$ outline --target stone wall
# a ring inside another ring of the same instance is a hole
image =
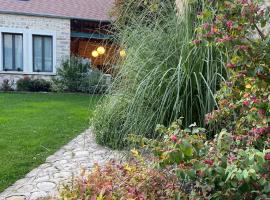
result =
[[[22,33],[24,38],[23,40],[24,56],[24,72],[8,72],[0,71],[0,83],[5,79],[9,79],[15,81],[25,75],[44,78],[48,79],[50,76],[54,75],[56,71],[56,67],[60,65],[62,59],[66,58],[70,56],[70,19],[61,19],[44,17],[28,16],[20,15],[4,14],[0,14],[0,32],[5,32]],[[49,35],[53,36],[54,62],[54,68],[53,73],[41,73],[33,72],[32,61],[32,34],[45,35]],[[0,58],[0,70],[2,65],[2,61]],[[3,44],[0,44],[1,49]]]

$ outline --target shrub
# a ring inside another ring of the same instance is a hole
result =
[[[2,84],[0,88],[0,90],[7,92],[8,91],[13,91],[14,89],[13,90],[14,82],[15,81],[11,81],[7,79],[5,79]]]
[[[105,166],[101,167],[97,165],[94,168],[90,173],[86,172],[71,186],[66,186],[61,192],[61,198],[66,199],[80,199],[84,200],[91,199],[139,199],[143,200],[170,199],[175,199],[178,193],[177,186],[178,185],[176,177],[168,172],[170,170],[161,170],[155,169],[143,164],[143,161],[134,160],[127,163],[121,164],[117,164],[114,162],[108,162]]]
[[[106,85],[103,78],[103,73],[97,69],[91,69],[91,65],[89,61],[87,61],[82,58],[72,56],[70,59],[65,60],[57,70],[57,75],[54,81],[55,86],[56,90],[60,91],[77,92],[83,92],[95,94],[96,93],[101,93],[105,92],[107,86]]]
[[[264,8],[259,6],[260,1],[229,1],[220,3],[215,2],[207,3],[207,7],[199,17],[210,27],[202,26],[198,28],[199,32],[198,39],[201,40],[202,45],[213,46],[217,46],[225,52],[228,56],[227,66],[231,75],[227,82],[223,82],[221,89],[217,94],[218,108],[206,116],[207,122],[211,124],[220,124],[226,127],[229,132],[238,137],[239,141],[243,145],[253,145],[261,151],[268,146],[269,139],[267,135],[270,131],[270,74],[269,70],[270,66],[269,60],[270,50],[270,37],[264,33],[263,28],[269,21],[269,8]],[[218,14],[213,14],[210,10],[216,10]],[[209,27],[216,30],[211,32]]]
[[[24,77],[20,79],[16,82],[17,86],[17,90],[20,91],[31,91],[32,83],[31,78],[27,76],[24,76]]]
[[[43,79],[32,79],[26,76],[23,78],[18,80],[17,83],[17,90],[20,91],[40,92],[47,92],[51,91],[51,82]]]
[[[79,90],[81,92],[92,94],[101,94],[105,93],[108,88],[109,84],[106,83],[106,78],[102,72],[100,70],[96,69],[91,69],[83,78],[80,85]]]
[[[225,68],[222,62],[222,57],[216,48],[210,47],[197,47],[190,44],[194,36],[194,26],[197,22],[195,14],[198,8],[196,4],[188,4],[183,15],[177,16],[174,6],[167,3],[159,7],[158,13],[162,13],[145,24],[142,20],[144,20],[147,13],[143,13],[130,24],[119,30],[120,43],[127,49],[127,57],[119,65],[119,72],[116,77],[109,94],[102,105],[97,109],[96,114],[93,120],[94,131],[98,142],[109,146],[113,148],[122,148],[126,145],[123,140],[124,136],[130,133],[144,134],[149,137],[155,137],[155,125],[160,123],[167,125],[182,116],[184,117],[186,125],[195,122],[204,126],[204,115],[212,110],[216,105],[215,99],[213,95],[226,74]]]
[[[49,81],[47,81],[43,79],[34,79],[31,81],[31,85],[30,89],[29,87],[30,91],[35,92],[47,92],[51,91],[51,82]]]
[[[188,196],[189,199],[266,199],[270,194],[269,182],[270,180],[269,172],[270,168],[270,149],[260,150],[253,146],[249,147],[243,147],[233,135],[224,129],[212,140],[206,140],[205,134],[205,130],[192,125],[190,128],[182,129],[181,120],[174,123],[168,128],[158,125],[157,130],[161,135],[160,139],[151,140],[135,135],[130,135],[130,141],[134,142],[153,152],[155,156],[154,159],[159,167],[163,168],[174,167],[174,173],[178,176],[179,180],[183,185],[179,189],[181,192],[180,196]]]

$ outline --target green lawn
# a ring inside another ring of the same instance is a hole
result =
[[[26,93],[0,93],[0,192],[20,178],[24,177],[25,174],[45,161],[46,157],[52,154],[89,126],[89,119],[96,104],[100,97],[80,94],[60,94]]]

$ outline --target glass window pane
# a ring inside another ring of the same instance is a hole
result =
[[[33,41],[33,50],[34,56],[33,54],[34,58],[34,71],[42,71],[42,38],[38,36],[34,36]]]
[[[10,34],[3,34],[3,37],[4,41],[3,39],[4,45],[3,43],[4,57],[4,69],[8,70],[12,70],[13,66],[11,65],[13,65],[12,58],[13,60],[12,55],[12,35]]]
[[[15,69],[16,71],[19,67],[22,71],[23,67],[23,36],[21,35],[15,35]]]
[[[44,68],[46,72],[52,72],[53,67],[52,65],[53,61],[52,50],[53,50],[52,45],[52,38],[50,37],[44,37],[44,66],[45,64]]]

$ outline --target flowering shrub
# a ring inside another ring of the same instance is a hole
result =
[[[170,173],[169,170],[159,170],[152,168],[145,164],[143,160],[139,157],[137,151],[132,152],[137,159],[124,164],[117,164],[114,162],[109,162],[103,167],[96,165],[91,173],[84,172],[81,177],[72,187],[69,186],[65,187],[61,194],[62,199],[76,200],[80,199],[84,200],[88,199],[95,200],[100,200],[107,199],[105,200],[121,199],[125,200],[130,199],[142,200],[169,199],[174,199],[178,193],[177,180],[176,176]]]
[[[264,199],[270,195],[270,178],[269,174],[270,166],[270,149],[261,151],[253,147],[242,148],[234,139],[233,135],[224,130],[212,140],[206,140],[204,130],[193,125],[188,129],[182,129],[180,121],[178,123],[174,123],[167,129],[159,125],[158,129],[162,137],[157,140],[151,140],[132,135],[131,140],[151,150],[155,156],[155,160],[159,167],[164,168],[170,166],[174,166],[174,171],[181,183],[186,183],[181,185],[179,195],[183,197],[187,196],[191,199],[253,199],[257,198]]]
[[[223,50],[228,59],[227,66],[229,68],[231,75],[228,81],[223,83],[222,87],[216,96],[219,104],[218,109],[214,111],[206,116],[206,122],[211,124],[218,123],[226,127],[228,131],[235,135],[234,139],[246,146],[250,146],[254,145],[261,150],[265,148],[269,148],[270,120],[270,73],[269,69],[270,51],[270,44],[269,35],[265,35],[263,28],[269,21],[269,9],[260,6],[261,1],[249,0],[231,0],[229,1],[206,1],[206,9],[202,11],[199,17],[203,22],[203,25],[197,29],[198,38],[192,43],[206,45],[213,45]]]

